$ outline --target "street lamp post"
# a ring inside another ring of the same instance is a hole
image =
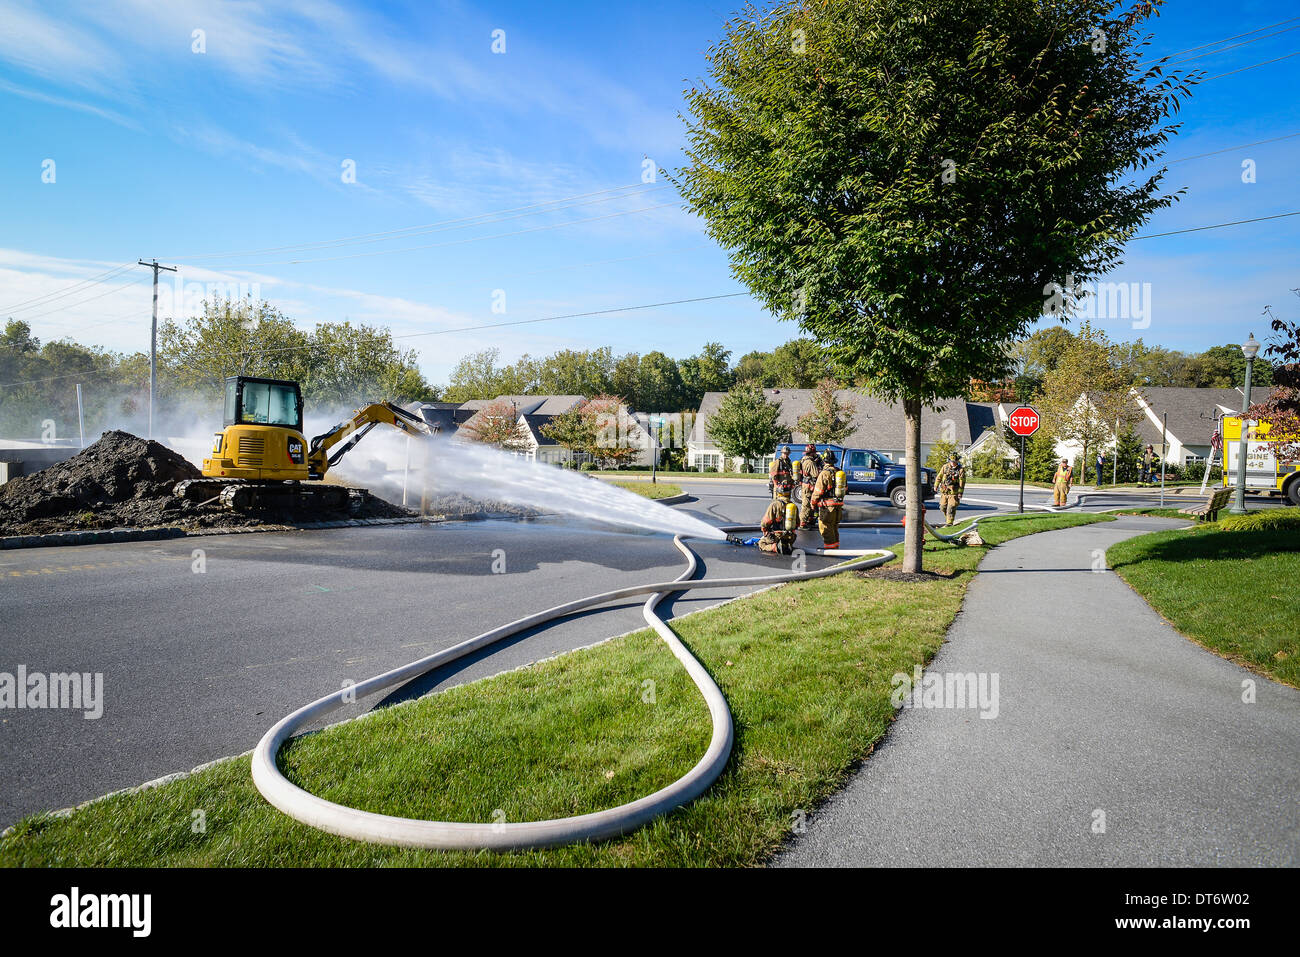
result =
[[[1230,514],[1246,514],[1245,493],[1248,427],[1247,429],[1247,413],[1250,406],[1251,385],[1253,362],[1260,349],[1260,343],[1256,341],[1252,333],[1242,347],[1242,352],[1246,360],[1246,364],[1242,412],[1240,423],[1239,451],[1235,494],[1233,506],[1228,510]]]

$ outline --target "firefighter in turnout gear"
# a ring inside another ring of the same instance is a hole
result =
[[[797,507],[789,501],[789,497],[778,494],[770,503],[760,523],[760,528],[763,534],[758,543],[759,550],[770,554],[787,555],[792,554],[796,534],[795,527],[797,523]]]
[[[1053,488],[1054,505],[1059,507],[1067,505],[1067,497],[1072,484],[1073,475],[1068,460],[1062,458],[1061,463],[1052,480]]]
[[[813,444],[807,444],[799,464],[800,472],[801,502],[802,506],[799,527],[803,529],[811,529],[816,523],[816,512],[812,504],[813,490],[822,467],[822,461]]]
[[[937,476],[936,486],[940,496],[940,506],[945,518],[945,525],[952,525],[956,523],[957,510],[964,492],[966,474],[958,453],[955,451],[950,454],[949,461],[943,465]]]
[[[769,469],[769,473],[774,498],[784,497],[788,502],[792,498],[795,481],[789,447],[783,445],[778,456],[772,463]]]
[[[839,545],[839,534],[838,529],[844,494],[844,473],[837,468],[835,452],[828,450],[823,460],[823,467],[816,480],[811,497],[812,505],[817,509],[818,523],[825,549],[837,549]]]

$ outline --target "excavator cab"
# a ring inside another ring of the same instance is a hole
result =
[[[211,458],[204,458],[202,473],[207,478],[233,478],[257,481],[298,481],[310,478],[307,460],[308,444],[302,432],[303,405],[300,386],[297,382],[245,376],[232,376],[225,379],[224,430],[216,434]]]

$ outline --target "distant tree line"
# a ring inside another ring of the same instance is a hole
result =
[[[416,351],[400,349],[388,328],[348,322],[320,323],[306,332],[266,300],[205,301],[201,315],[180,321],[163,321],[159,331],[159,403],[172,408],[182,401],[218,404],[224,376],[243,374],[300,381],[308,408],[340,408],[379,398],[397,401],[462,401],[509,395],[543,394],[617,397],[640,413],[696,411],[705,393],[739,389],[735,411],[754,405],[763,389],[861,386],[837,368],[824,348],[810,338],[796,338],[768,351],[749,351],[732,364],[732,351],[713,341],[691,356],[676,359],[660,351],[616,355],[610,347],[565,351],[503,363],[496,348],[465,355],[455,366],[445,389],[428,382],[419,370]],[[1067,425],[1066,397],[1088,389],[1101,394],[1158,386],[1233,387],[1242,384],[1245,361],[1237,344],[1212,347],[1202,352],[1184,352],[1143,343],[1111,343],[1085,323],[1076,329],[1051,325],[1009,345],[1016,376],[1004,386],[1017,400],[1044,402],[1053,409],[1054,429],[1092,443],[1104,432],[1100,421]],[[40,343],[24,321],[10,319],[0,337],[0,433],[12,437],[40,437],[51,420],[58,438],[76,435],[76,384],[83,382],[87,435],[96,434],[109,424],[142,428],[148,397],[148,354],[121,354],[64,340]],[[1263,355],[1255,362],[1254,383],[1262,387],[1273,384],[1273,364]]]

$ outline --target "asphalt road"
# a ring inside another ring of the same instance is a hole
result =
[[[777,863],[790,866],[1290,866],[1300,863],[1300,829],[1296,823],[1296,796],[1300,791],[1300,691],[1239,668],[1182,637],[1113,572],[1094,570],[1095,555],[1117,541],[1170,525],[1168,520],[1128,517],[1117,521],[1030,536],[1007,543],[987,554],[945,643],[927,669],[927,675],[981,674],[998,677],[996,709],[937,707],[904,708],[886,738],[844,790],[809,816],[807,829]],[[1254,688],[1254,701],[1243,701],[1246,681]]]
[[[495,626],[568,600],[626,585],[670,580],[681,573],[682,561],[668,536],[619,530],[563,517],[528,522],[500,521],[214,536],[159,542],[0,551],[0,618],[4,631],[0,671],[103,673],[103,715],[90,721],[73,710],[0,710],[0,828],[31,811],[57,808],[251,748],[276,719],[320,695],[444,648]],[[397,694],[408,696],[506,670],[643,626],[639,600],[553,624],[413,683]],[[757,522],[768,500],[761,484],[699,484],[699,500],[678,506],[716,524]],[[725,544],[698,543],[704,577],[759,575],[788,567],[783,561]],[[695,592],[660,607],[679,615],[717,602],[737,592]],[[844,542],[871,548],[898,539],[893,533],[845,532]],[[495,549],[505,561],[504,574],[492,573]],[[379,703],[376,697],[358,701],[359,710]],[[196,548],[203,551],[202,571],[196,571]],[[810,569],[831,562],[809,556]]]
[[[619,586],[677,577],[682,563],[668,536],[625,531],[566,517],[529,522],[480,522],[216,536],[162,542],[0,551],[0,672],[90,672],[104,675],[104,713],[93,721],[71,710],[0,710],[0,828],[35,810],[56,808],[251,748],[274,720],[349,680],[358,681],[548,606]],[[408,696],[510,669],[642,626],[638,601],[553,624],[417,681],[398,693]],[[696,500],[675,507],[716,524],[757,523],[768,501],[764,482],[678,481]],[[750,549],[700,543],[703,576],[757,575],[785,566]],[[969,490],[963,513],[976,513],[1015,503],[1016,488]],[[883,501],[851,497],[843,520],[894,520],[900,515]],[[733,596],[735,592],[695,592],[664,607],[680,615]],[[845,531],[845,546],[882,547],[900,538],[895,532]],[[1088,497],[1089,509],[1143,502],[1151,496]],[[491,572],[497,548],[504,554],[505,574]],[[1026,501],[1050,502],[1049,492],[1033,490]],[[202,571],[195,571],[196,548],[203,551]],[[358,710],[380,703],[374,698],[358,701]]]

